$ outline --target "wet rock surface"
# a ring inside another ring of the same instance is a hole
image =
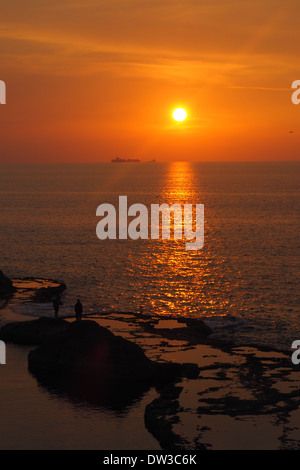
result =
[[[178,400],[183,387],[179,387],[171,384],[162,389],[160,396],[146,406],[144,420],[145,418],[145,426],[159,442],[161,446],[164,450],[178,451],[186,449],[189,444],[185,438],[178,433],[174,432],[173,425],[179,423],[180,419],[178,414],[182,409]],[[205,450],[205,446],[200,444],[193,449],[195,450]]]
[[[42,343],[53,336],[54,336],[67,330],[69,326],[68,322],[61,319],[57,320],[47,317],[43,317],[36,320],[10,323],[4,326],[0,330],[0,339],[6,342],[11,342],[16,344],[31,345],[37,345]]]
[[[163,449],[269,449],[300,449],[299,429],[300,409],[300,367],[292,364],[289,351],[276,351],[270,348],[253,345],[243,346],[217,339],[212,335],[199,335],[196,330],[198,325],[192,319],[176,320],[179,326],[159,328],[160,319],[147,317],[131,312],[112,312],[105,315],[92,315],[99,324],[86,320],[78,323],[50,318],[8,325],[0,330],[0,335],[4,335],[7,341],[14,341],[21,344],[25,337],[27,344],[40,344],[38,348],[30,353],[29,368],[41,387],[60,396],[81,403],[89,403],[121,410],[133,405],[153,384],[161,395],[146,406],[144,419],[146,427],[159,442]],[[169,324],[174,326],[174,317]]]
[[[66,391],[70,391],[74,394],[89,396],[94,400],[98,397],[102,400],[103,394],[113,393],[115,402],[118,394],[121,401],[126,393],[130,396],[130,389],[134,394],[151,386],[161,386],[183,376],[197,378],[200,369],[194,364],[186,363],[182,364],[174,362],[156,362],[148,358],[141,347],[135,343],[114,334],[94,321],[86,320],[75,322],[69,322],[63,319],[41,318],[33,321],[11,323],[2,327],[0,331],[0,338],[8,342],[13,342],[19,344],[35,344],[40,346],[30,352],[28,358],[28,368],[42,384]],[[127,392],[122,388],[115,387],[125,387]]]
[[[145,322],[141,323],[141,327],[147,332],[157,334],[169,339],[174,339],[187,341],[196,343],[201,339],[207,338],[208,336],[212,334],[212,330],[204,321],[196,319],[177,319],[178,324],[181,325],[182,323],[182,327],[170,328],[162,328],[158,325],[160,321],[156,319],[152,319]]]
[[[183,369],[181,364],[169,363],[160,364],[150,360],[138,345],[112,333],[107,329],[90,320],[69,323],[67,328],[57,334],[47,338],[38,348],[30,352],[28,357],[29,369],[35,373],[43,373],[76,374],[81,376],[82,384],[90,375],[95,382],[130,383],[135,384],[142,383],[151,385],[167,381],[181,374]]]

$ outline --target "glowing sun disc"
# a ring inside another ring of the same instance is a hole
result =
[[[177,121],[182,121],[186,119],[187,115],[186,111],[182,108],[177,108],[173,113],[173,118]]]

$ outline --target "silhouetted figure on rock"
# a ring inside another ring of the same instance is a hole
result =
[[[59,306],[63,304],[62,303],[60,298],[59,296],[55,298],[53,302],[54,313],[55,315],[55,319],[58,319]]]
[[[75,305],[75,308],[76,320],[79,321],[83,318],[82,317],[83,307],[79,299],[78,299]]]

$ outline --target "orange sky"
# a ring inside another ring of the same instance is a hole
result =
[[[2,0],[0,7],[0,79],[7,83],[7,105],[0,105],[0,162],[108,161],[114,156],[164,160],[298,160],[300,151],[300,105],[296,106],[291,103],[291,83],[300,77],[299,55],[300,41],[300,0],[135,0],[11,0]],[[171,116],[175,107],[184,107],[188,113],[187,121],[176,123]]]

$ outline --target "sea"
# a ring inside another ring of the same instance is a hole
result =
[[[27,277],[62,280],[67,286],[59,314],[69,316],[74,315],[74,303],[80,298],[86,314],[112,311],[127,312],[142,312],[146,315],[169,317],[195,317],[205,320],[219,336],[228,331],[234,332],[234,337],[239,343],[263,345],[281,349],[290,349],[292,341],[300,339],[299,282],[300,162],[168,162],[108,163],[51,164],[2,164],[0,168],[0,229],[1,270],[12,279]],[[119,196],[128,196],[128,206],[136,203],[144,204],[150,210],[151,204],[204,204],[204,246],[200,250],[186,251],[185,240],[172,239],[100,240],[96,234],[96,226],[100,219],[96,214],[97,206],[106,203],[112,204],[118,213]],[[52,304],[27,302],[11,305],[21,315],[34,317],[53,314]]]

